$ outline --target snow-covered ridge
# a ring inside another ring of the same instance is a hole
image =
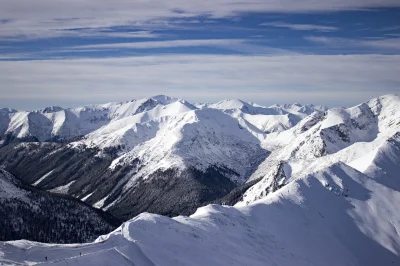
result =
[[[112,103],[97,105],[91,105],[82,107],[65,109],[57,106],[49,107],[39,110],[31,112],[10,110],[12,111],[7,112],[7,116],[0,117],[0,125],[5,124],[4,128],[1,134],[8,135],[21,139],[30,137],[42,141],[48,141],[56,138],[62,140],[68,140],[88,134],[113,121],[147,111],[161,105],[167,105],[173,102],[180,102],[190,108],[196,108],[185,101],[165,96],[156,96],[151,98],[120,103]]]
[[[144,213],[126,222],[120,227],[110,234],[99,237],[94,243],[82,245],[64,245],[44,244],[26,241],[13,241],[0,244],[0,261],[6,264],[28,262],[32,265],[40,263],[62,265],[150,265],[186,265],[190,266],[207,265],[280,265],[285,266],[300,265],[364,265],[396,265],[400,263],[400,239],[396,236],[400,225],[400,216],[395,203],[400,202],[399,187],[388,187],[342,163],[338,163],[326,168],[309,174],[290,183],[283,188],[248,206],[234,207],[211,205],[200,208],[191,217],[179,216],[172,219],[158,215]]]
[[[341,108],[331,109],[324,113],[314,113],[304,119],[291,129],[269,137],[263,144],[268,150],[272,151],[271,155],[263,162],[259,166],[248,181],[259,178],[263,178],[260,182],[248,190],[245,195],[242,204],[251,202],[264,196],[274,190],[273,184],[282,178],[287,182],[312,171],[318,170],[338,162],[342,162],[354,166],[360,171],[365,172],[371,162],[373,155],[381,145],[390,139],[400,131],[400,97],[396,95],[385,95],[354,107],[345,109]],[[283,172],[278,173],[277,168],[281,164]],[[370,156],[369,161],[366,156]]]
[[[197,109],[197,107],[184,100],[163,95],[159,95],[146,99],[135,100],[119,103],[111,103],[94,105],[90,105],[82,107],[65,109],[58,106],[54,106],[31,112],[22,111],[18,111],[11,109],[0,109],[0,135],[10,135],[16,138],[22,139],[29,138],[40,141],[59,140],[70,140],[93,132],[100,128],[120,119],[132,117],[131,123],[137,123],[151,120],[163,116],[173,115],[192,110]],[[263,116],[261,120],[266,122],[256,123],[255,127],[264,132],[279,131],[289,128],[312,111],[321,110],[311,105],[301,106],[296,104],[294,108],[289,105],[276,106],[269,108],[256,105],[237,100],[227,100],[219,103],[202,105],[201,108],[211,108],[233,112],[235,110],[248,116],[251,121],[251,115]],[[273,116],[281,115],[286,116],[290,114],[292,118],[282,118],[278,117],[275,123]],[[245,116],[244,120],[248,120]]]

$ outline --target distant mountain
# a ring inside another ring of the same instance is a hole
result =
[[[106,233],[114,229],[120,224],[119,220],[100,210],[95,209],[75,199],[65,196],[55,195],[32,188],[23,184],[3,169],[0,169],[0,241],[19,239],[26,239],[51,243],[72,243],[93,241],[98,235]]]
[[[50,141],[65,142],[69,142],[93,132],[104,126],[116,121],[126,118],[132,118],[127,121],[136,124],[147,122],[160,117],[166,117],[176,115],[197,109],[217,109],[229,114],[237,113],[237,115],[246,116],[244,120],[250,119],[249,124],[260,119],[257,124],[262,123],[262,120],[266,120],[273,124],[281,122],[285,117],[289,116],[292,121],[288,121],[275,131],[279,131],[290,128],[301,119],[315,111],[325,111],[327,107],[318,107],[311,105],[303,105],[298,104],[290,105],[276,105],[269,107],[264,107],[238,100],[227,100],[214,104],[204,104],[196,106],[191,104],[184,100],[161,95],[146,99],[136,100],[120,103],[111,103],[85,106],[83,107],[65,109],[58,106],[47,107],[41,110],[29,112],[25,111],[18,111],[11,109],[0,109],[0,133],[5,144],[14,141],[25,141],[30,140],[52,142]],[[266,129],[265,126],[254,126],[261,130]],[[266,128],[274,132],[274,128]]]
[[[270,108],[258,106],[238,100],[229,100],[199,108],[181,99],[160,95],[151,98],[120,103],[113,103],[69,109],[51,107],[32,112],[11,112],[0,123],[5,125],[2,135],[3,147],[0,151],[0,162],[9,171],[25,182],[41,189],[70,195],[111,213],[123,219],[128,219],[144,211],[150,211],[167,215],[190,214],[203,204],[216,200],[226,195],[233,189],[243,184],[270,152],[262,147],[262,143],[270,132],[280,132],[294,126],[311,111],[322,112],[312,106],[308,106],[292,108],[288,106]]]
[[[226,100],[213,104],[202,105],[201,108],[209,108],[221,110],[231,115],[237,119],[241,125],[256,135],[264,135],[270,133],[284,131],[296,125],[300,120],[314,112],[323,112],[327,110],[327,108],[322,106],[306,105],[294,104],[274,105],[270,107],[264,107],[253,103],[249,103],[239,100]]]
[[[70,141],[88,134],[113,121],[147,111],[159,106],[168,104],[179,100],[165,96],[157,96],[149,99],[137,100],[121,103],[112,103],[97,105],[93,105],[69,109],[64,109],[60,107],[49,107],[39,110],[31,112],[21,111],[10,111],[7,117],[2,117],[0,124],[6,125],[0,133],[5,141],[8,142],[15,140],[54,141]],[[182,101],[183,106],[186,103]]]

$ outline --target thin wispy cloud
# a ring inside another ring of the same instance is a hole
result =
[[[250,42],[249,40],[241,39],[203,39],[199,40],[179,40],[157,41],[128,42],[122,43],[97,44],[91,45],[84,45],[71,47],[73,52],[74,48],[77,51],[84,51],[87,49],[154,49],[166,48],[189,47],[214,47],[232,51],[236,51],[241,53],[252,54],[298,54],[295,52],[288,50],[260,45],[255,42]]]
[[[394,26],[386,27],[379,30],[384,31],[388,31],[399,30],[400,29],[400,25],[396,25]]]
[[[120,43],[102,44],[88,45],[84,45],[76,47],[77,48],[83,49],[90,48],[88,49],[94,48],[117,49],[124,49],[128,48],[133,49],[145,49],[162,48],[179,47],[202,46],[227,46],[244,43],[245,40],[237,39],[206,39],[202,40],[178,40],[158,41],[138,42]]]
[[[64,37],[65,38],[107,38],[156,38],[160,37],[160,34],[156,34],[150,31],[141,30],[135,31],[115,31],[108,28],[84,28],[72,29],[34,30],[30,33],[25,27],[17,30],[11,28],[6,30],[0,31],[0,40],[5,41],[22,41],[39,39]]]
[[[260,25],[264,26],[268,26],[282,28],[286,28],[294,30],[303,31],[312,31],[327,32],[331,32],[339,30],[339,28],[338,27],[322,25],[310,24],[298,24],[288,23],[276,21],[277,22],[268,22],[260,24]]]
[[[359,39],[337,38],[326,37],[308,36],[310,37],[305,37],[305,39],[312,42],[326,45],[334,47],[361,47],[378,49],[386,51],[400,51],[400,38],[390,38],[382,39],[380,38],[367,40],[363,39]]]
[[[150,31],[125,31],[123,32],[119,31],[115,31],[108,29],[79,29],[77,30],[63,30],[61,34],[59,34],[65,37],[66,37],[66,35],[69,37],[102,37],[107,38],[105,37],[118,38],[157,38],[161,36]]]

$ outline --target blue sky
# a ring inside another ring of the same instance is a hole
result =
[[[153,0],[126,1],[90,0],[51,0],[21,1],[1,0],[0,25],[0,106],[24,109],[35,109],[50,105],[59,105],[68,107],[91,103],[122,101],[159,94],[165,94],[193,101],[216,101],[227,98],[238,98],[263,104],[299,102],[341,106],[356,104],[382,94],[398,93],[400,89],[400,0],[334,0],[330,1],[256,0],[249,1],[233,0],[195,1],[173,0],[169,1]]]

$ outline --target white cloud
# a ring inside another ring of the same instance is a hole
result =
[[[4,30],[0,30],[0,38],[4,41],[24,41],[34,39],[48,38],[63,37],[85,37],[108,38],[157,38],[161,36],[150,31],[141,30],[137,31],[124,31],[126,32],[112,31],[107,28],[68,29],[39,29],[39,28],[31,30],[30,32],[31,26],[21,26],[20,29],[22,30],[15,30],[11,27]]]
[[[383,31],[389,31],[396,30],[400,29],[400,25],[396,25],[394,26],[386,27],[380,30]]]
[[[260,25],[265,26],[270,26],[282,28],[286,28],[294,30],[305,31],[313,31],[326,32],[330,32],[339,30],[339,28],[331,26],[322,25],[310,24],[293,24],[282,22],[280,22],[276,21],[278,22],[273,22],[263,23]]]
[[[243,43],[245,40],[237,39],[204,39],[194,40],[179,40],[157,41],[135,42],[103,44],[85,45],[77,46],[75,47],[81,49],[92,48],[115,49],[143,49],[162,48],[181,47],[204,46],[228,46]]]
[[[21,108],[29,102],[30,106],[41,107],[52,104],[75,105],[90,103],[128,100],[162,93],[184,98],[194,101],[210,101],[226,98],[240,98],[264,104],[271,104],[277,102],[309,102],[333,105],[338,104],[354,104],[375,96],[391,92],[399,92],[400,78],[398,71],[400,64],[400,55],[296,55],[275,56],[201,55],[157,55],[120,58],[19,61],[0,61],[1,98],[0,105]]]
[[[354,39],[340,38],[320,37],[310,36],[304,38],[307,40],[316,43],[327,45],[333,47],[361,47],[393,51],[400,51],[400,38],[396,38],[374,39]]]
[[[127,25],[142,26],[153,20],[162,20],[166,21],[171,18],[190,18],[195,20],[196,15],[206,16],[212,18],[233,17],[242,12],[320,12],[346,10],[356,10],[383,7],[400,7],[400,1],[396,0],[337,0],[325,1],[305,0],[301,1],[295,0],[255,0],[246,2],[242,0],[205,0],[201,1],[173,0],[166,1],[162,0],[137,0],[133,1],[121,0],[110,1],[106,0],[41,0],[29,1],[1,0],[0,16],[2,25],[0,32],[0,37],[33,36],[39,37],[52,36],[61,32],[55,32],[60,29],[81,28],[98,28]]]
[[[111,31],[108,29],[103,29],[95,28],[97,29],[93,29],[71,30],[65,30],[60,33],[60,36],[69,37],[100,37],[123,38],[156,38],[161,36],[159,35],[149,31],[124,31],[126,32]]]
[[[103,44],[82,45],[78,46],[70,47],[76,51],[88,51],[85,49],[150,49],[163,48],[186,47],[215,47],[222,48],[226,50],[235,51],[243,53],[254,54],[298,54],[288,50],[277,48],[270,47],[263,45],[259,45],[255,42],[251,42],[247,40],[241,39],[190,39],[188,40],[179,40],[157,41],[149,41],[117,43]]]

